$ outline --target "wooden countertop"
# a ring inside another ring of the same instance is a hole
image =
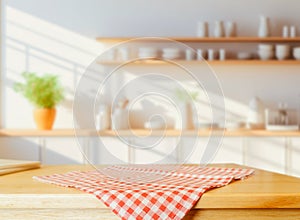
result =
[[[61,166],[44,166],[41,168],[18,173],[5,175],[0,177],[0,215],[12,217],[22,209],[22,213],[26,211],[28,215],[32,217],[33,210],[52,210],[56,209],[62,211],[61,214],[66,210],[82,210],[99,211],[103,218],[98,219],[114,219],[112,214],[108,208],[92,195],[70,188],[66,188],[48,184],[41,183],[32,179],[33,175],[44,175],[58,173],[63,173],[75,170],[89,170],[94,168],[88,165],[65,165]],[[232,183],[227,186],[211,190],[205,193],[189,214],[197,217],[200,213],[204,220],[207,213],[209,219],[213,219],[211,213],[216,210],[228,210],[225,212],[229,215],[229,210],[234,211],[248,210],[244,217],[249,214],[249,210],[271,210],[271,213],[277,213],[273,209],[280,210],[279,215],[285,210],[290,215],[295,217],[295,213],[300,213],[300,179],[288,176],[260,170],[255,170],[255,174],[244,180],[239,180]],[[240,167],[242,166],[231,164],[215,164],[212,166],[233,167]],[[102,216],[111,216],[106,218]],[[58,212],[54,215],[58,215],[59,211]],[[198,210],[201,212],[194,212]],[[261,213],[259,211],[254,213]]]
[[[225,130],[225,133],[222,129],[210,130],[183,130],[185,131],[171,129],[163,131],[161,130],[154,130],[152,131],[144,129],[121,130],[117,132],[112,130],[106,130],[97,132],[94,130],[77,130],[76,133],[74,129],[58,129],[48,130],[26,129],[0,129],[0,137],[75,137],[76,135],[83,136],[103,136],[107,137],[124,136],[150,136],[148,135],[157,136],[175,137],[180,136],[201,136],[206,137],[212,135],[219,136],[223,135],[227,137],[264,137],[300,137],[300,131],[278,131],[256,130],[250,130],[246,129],[236,130]]]

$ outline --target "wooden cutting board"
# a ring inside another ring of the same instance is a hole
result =
[[[34,161],[18,160],[0,159],[0,175],[2,175],[10,173],[17,172],[21,171],[40,167],[40,162],[38,161]]]

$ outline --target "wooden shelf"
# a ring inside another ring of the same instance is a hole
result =
[[[75,136],[75,134],[74,129],[59,129],[47,130],[27,129],[0,129],[0,137],[37,137],[41,136],[42,137],[58,137]],[[88,134],[88,131],[82,131],[83,134]]]
[[[189,136],[195,136],[206,137],[212,135],[217,136],[238,137],[277,137],[300,137],[300,131],[278,131],[256,130],[249,130],[245,129],[239,130],[228,130],[224,132],[222,129],[210,130],[183,130],[185,131],[171,129],[163,131],[161,130],[154,130],[152,131],[144,129],[121,130],[117,132],[112,130],[106,130],[97,132],[93,130],[86,130],[74,131],[74,129],[61,129],[47,130],[25,129],[0,129],[0,137],[75,137],[76,135],[81,136],[101,136],[105,137],[128,136],[164,136],[168,137]]]
[[[190,61],[182,60],[172,60],[169,62],[167,61],[159,60],[153,59],[155,60],[138,60],[126,63],[125,61],[99,61],[98,64],[105,65],[119,65],[123,64],[128,65],[169,65],[173,62],[176,63],[189,65],[194,64],[198,64],[221,65],[298,65],[300,64],[300,60],[228,60],[222,61],[218,60],[212,61],[204,61],[194,60]]]
[[[167,39],[176,41],[184,43],[300,43],[300,37],[289,38],[279,37],[266,37],[245,36],[241,37],[219,37],[221,38],[213,37],[207,37],[203,38],[199,37],[98,37],[97,40],[102,43],[117,43],[131,40],[136,39],[143,39],[147,42],[162,42]],[[195,60],[191,61],[181,60],[172,60],[169,62],[163,61],[156,58],[152,60],[139,60],[128,63],[138,65],[152,64],[151,65],[155,64],[159,65],[166,64],[170,64],[170,62],[173,62],[185,64],[197,64],[222,65],[300,65],[300,60],[293,60],[295,59],[287,60],[239,60],[235,59],[222,61],[217,60],[213,61],[199,61]],[[97,63],[104,65],[116,65],[125,64],[125,61],[100,61]]]
[[[211,130],[187,130],[183,131],[179,130],[165,130],[167,131],[155,130],[151,131],[151,130],[140,129],[136,129],[134,130],[125,130],[116,132],[111,130],[98,132],[100,136],[134,136],[132,135],[139,136],[164,136],[168,137],[189,136],[199,136],[206,137],[211,135],[218,136],[238,137],[243,136],[259,136],[264,137],[264,136],[268,137],[293,136],[300,136],[300,131],[278,131],[256,130],[249,130],[245,129],[237,130],[225,130],[225,131],[221,129]]]
[[[127,41],[135,39],[140,39],[145,38],[145,40],[150,42],[153,41],[159,41],[160,38],[162,40],[167,39],[177,41],[185,43],[222,43],[226,42],[231,43],[253,43],[274,42],[300,42],[300,37],[289,38],[279,37],[255,37],[246,36],[242,37],[219,37],[221,38],[213,37],[207,37],[203,38],[199,37],[153,37],[151,40],[151,37],[98,37],[97,40],[98,41],[102,43],[115,43]]]

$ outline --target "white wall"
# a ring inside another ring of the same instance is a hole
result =
[[[3,13],[4,29],[3,44],[5,48],[4,61],[4,72],[2,73],[3,87],[2,93],[3,105],[2,121],[3,127],[34,127],[32,119],[26,116],[31,114],[31,106],[21,97],[12,90],[12,85],[16,80],[20,80],[20,73],[24,71],[32,71],[41,73],[50,72],[59,74],[67,90],[68,98],[59,109],[58,118],[54,127],[68,127],[72,126],[71,108],[74,89],[79,78],[89,64],[101,53],[103,46],[94,40],[99,36],[194,36],[196,31],[196,23],[200,20],[208,20],[211,26],[216,19],[237,21],[239,35],[252,36],[256,35],[259,17],[262,14],[271,17],[273,35],[280,35],[282,24],[295,25],[300,31],[300,25],[297,18],[299,2],[295,0],[283,1],[284,0],[244,1],[225,0],[202,1],[191,0],[185,1],[170,1],[172,0],[146,2],[142,1],[102,1],[96,0],[82,1],[66,0],[62,1],[56,0],[47,1],[29,0],[24,1],[16,0],[4,1]],[[273,106],[282,101],[287,102],[290,107],[297,107],[300,90],[298,84],[300,76],[298,66],[228,66],[214,68],[221,82],[227,101],[228,110],[236,112],[239,105],[242,117],[249,100],[257,94],[268,106]]]
[[[197,20],[206,20],[212,25],[215,20],[229,20],[237,22],[239,36],[256,36],[257,30],[259,15],[268,15],[271,19],[273,35],[280,35],[282,25],[296,25],[300,34],[300,25],[298,17],[300,3],[296,0],[249,0],[213,0],[209,1],[201,0],[155,0],[149,1],[129,0],[125,1],[117,0],[104,1],[98,0],[25,0],[5,0],[3,4],[2,21],[4,25],[3,40],[4,54],[3,58],[4,70],[1,75],[2,79],[2,90],[1,94],[2,104],[2,127],[11,128],[34,128],[31,113],[32,107],[19,95],[12,90],[13,82],[21,80],[20,73],[24,71],[30,71],[42,73],[47,72],[59,74],[64,85],[67,89],[67,99],[59,108],[55,128],[73,127],[72,112],[72,103],[76,85],[81,75],[89,65],[103,50],[105,46],[95,41],[96,36],[195,36]],[[253,96],[258,96],[265,102],[266,106],[276,106],[278,102],[287,102],[290,107],[298,107],[300,90],[298,83],[300,81],[299,66],[219,66],[214,69],[221,83],[226,99],[226,106],[229,118],[238,115],[241,119],[245,119],[248,102]]]

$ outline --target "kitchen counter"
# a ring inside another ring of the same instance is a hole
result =
[[[63,217],[63,219],[118,219],[105,205],[94,196],[71,188],[66,188],[39,182],[32,179],[32,176],[44,175],[56,173],[63,173],[75,170],[89,170],[93,168],[88,165],[62,165],[58,166],[44,166],[41,168],[3,176],[0,177],[0,219],[59,219]],[[244,180],[238,180],[224,187],[211,190],[205,193],[199,201],[188,214],[185,219],[294,219],[300,219],[300,179],[256,169],[255,174]],[[213,164],[213,166],[232,167],[240,167],[242,166],[231,164]]]

